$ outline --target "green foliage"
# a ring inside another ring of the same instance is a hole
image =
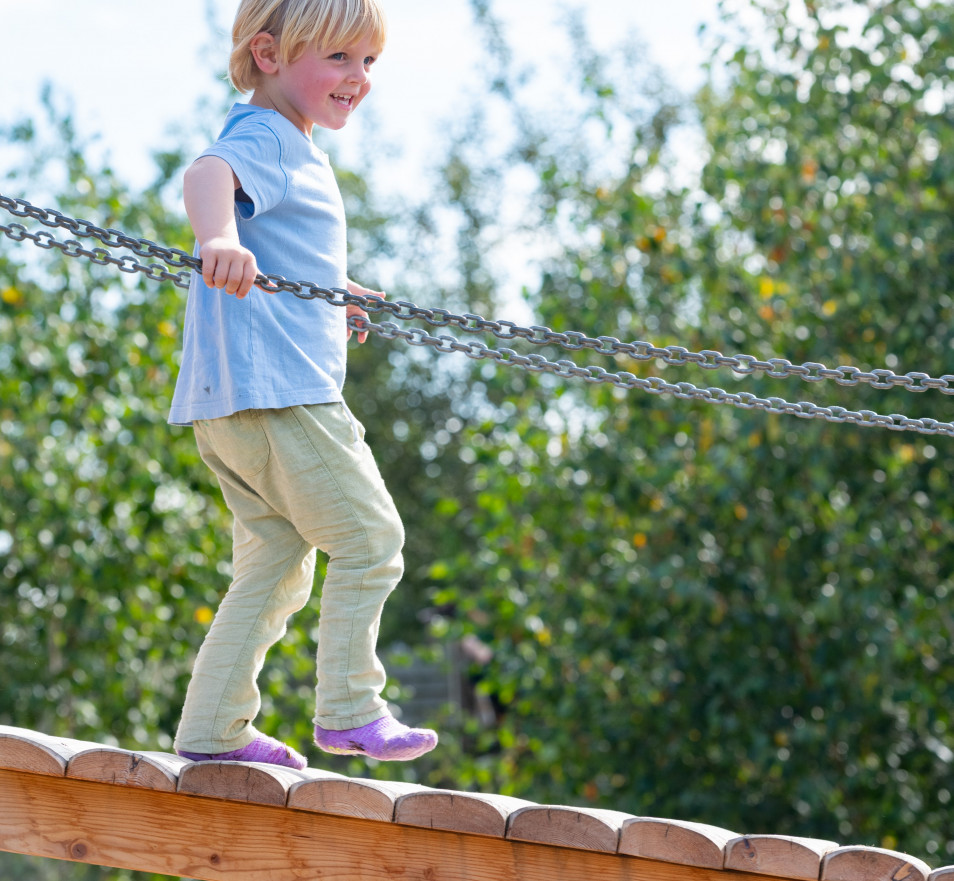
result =
[[[497,710],[494,724],[449,710],[439,750],[409,767],[320,759],[335,770],[712,823],[743,832],[787,833],[898,848],[942,866],[954,852],[948,828],[952,750],[952,480],[943,455],[949,440],[800,420],[582,384],[425,353],[376,340],[352,350],[348,392],[407,524],[407,579],[386,612],[381,641],[454,647],[477,637],[493,656],[470,670],[479,696]],[[487,35],[488,97],[458,126],[429,207],[383,206],[371,197],[363,173],[343,172],[357,279],[372,286],[392,275],[391,297],[489,315],[500,307],[506,262],[518,249],[539,271],[522,295],[534,321],[553,327],[703,349],[944,375],[952,348],[954,130],[951,105],[954,12],[946,2],[759,1],[723,16],[710,81],[692,104],[672,93],[632,46],[600,56],[571,21],[576,53],[559,111],[544,113],[487,2],[474,2],[475,17]],[[181,291],[5,244],[0,249],[0,490],[0,639],[6,676],[0,682],[0,721],[129,746],[168,748],[191,660],[228,578],[228,518],[187,433],[165,426],[183,297]],[[51,155],[30,123],[12,133],[31,158],[14,180],[27,192],[63,172],[52,198],[62,210],[183,248],[191,239],[169,189],[183,157],[163,155],[155,187],[131,193],[106,169],[89,168],[68,119],[57,119],[66,146]],[[953,419],[951,398],[636,362],[620,356],[606,368],[861,409]],[[317,595],[262,671],[265,726],[309,742]],[[694,125],[705,139],[699,176],[687,180],[684,167]],[[500,194],[521,192],[516,220]]]
[[[211,474],[198,457],[191,431],[166,425],[177,364],[185,291],[51,252],[47,254],[5,239],[0,244],[0,473],[0,641],[5,675],[0,683],[0,723],[130,748],[170,750],[193,659],[230,578],[231,523]],[[461,394],[459,378],[435,379],[423,363],[377,343],[354,348],[349,371],[349,395],[355,413],[369,425],[369,435],[406,519],[408,575],[382,626],[382,642],[415,641],[424,626],[417,615],[424,601],[423,564],[441,544],[428,520],[439,493],[456,485],[454,473],[442,474],[460,428],[449,402]],[[8,137],[19,150],[20,164],[0,189],[97,224],[188,250],[193,238],[178,203],[177,182],[185,157],[174,151],[157,156],[157,181],[143,192],[130,191],[109,169],[91,166],[84,143],[47,93],[43,117],[12,127]],[[321,570],[314,599],[269,658],[260,680],[263,696],[261,726],[305,747],[312,739],[315,641]],[[361,176],[343,171],[340,183],[351,213],[351,245],[358,250],[355,275],[371,284],[391,245]],[[4,878],[61,878],[62,867],[0,854]],[[78,866],[71,877],[125,879],[133,875]],[[362,771],[340,759],[339,770]],[[396,682],[388,696],[401,697]]]
[[[0,414],[3,430],[0,482],[5,501],[0,517],[4,539],[2,609],[5,678],[0,686],[0,713],[8,724],[27,718],[41,729],[105,736],[127,744],[155,739],[155,731],[168,733],[175,719],[164,699],[182,687],[184,659],[195,645],[187,634],[195,629],[180,600],[187,596],[214,604],[217,557],[213,532],[223,521],[192,445],[165,425],[182,300],[173,287],[119,282],[111,271],[56,257],[36,266],[31,254],[8,247],[0,260],[0,356],[4,362]],[[108,170],[92,174],[74,144],[67,159],[67,188],[80,195],[62,197],[61,209],[80,217],[92,212],[104,223],[181,244],[186,231],[161,208],[159,191],[146,193],[138,205]],[[32,135],[22,147],[36,146]]]
[[[691,405],[612,391],[494,377],[495,415],[473,431],[475,505],[461,512],[459,526],[476,548],[440,565],[438,598],[457,613],[441,629],[479,635],[496,654],[480,685],[504,704],[500,731],[472,731],[444,768],[447,778],[543,801],[601,805],[643,814],[701,820],[741,831],[778,832],[897,847],[944,862],[954,847],[946,831],[951,763],[949,573],[951,505],[942,441]],[[690,347],[944,374],[951,347],[951,112],[949,103],[952,13],[948,4],[899,2],[869,7],[815,2],[802,16],[795,4],[750,4],[778,41],[769,46],[737,32],[697,104],[709,149],[699,187],[679,185],[670,157],[678,116],[663,103],[640,111],[592,75],[582,85],[588,108],[565,132],[525,120],[532,112],[520,105],[521,133],[509,158],[531,169],[539,182],[526,227],[544,226],[560,239],[528,298],[542,324]],[[806,387],[820,402],[951,419],[950,399],[827,385]],[[583,137],[595,119],[624,161],[599,164]],[[799,381],[749,378],[744,389],[801,400]],[[643,375],[670,368],[620,360],[617,368]],[[680,377],[707,386],[713,375],[681,367]],[[617,147],[623,119],[631,123],[624,146]],[[665,94],[649,79],[640,94]]]
[[[0,640],[5,675],[0,683],[0,722],[129,747],[169,749],[193,656],[224,582],[222,536],[229,524],[189,433],[166,426],[184,296],[172,285],[118,278],[114,270],[52,255],[41,261],[24,246],[6,244],[0,253],[0,407],[0,487],[5,503],[0,509]],[[21,126],[13,138],[28,166],[16,183],[60,181],[55,204],[66,213],[181,247],[190,239],[182,217],[164,208],[166,173],[146,193],[132,193],[109,170],[89,167],[69,119],[60,119],[47,98],[47,113],[65,137],[62,147],[51,148],[34,126]],[[61,878],[62,867],[4,857],[4,877]],[[71,878],[103,877],[95,867],[77,867]]]

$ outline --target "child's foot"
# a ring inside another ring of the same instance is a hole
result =
[[[275,739],[259,733],[253,741],[244,748],[228,752],[215,754],[193,753],[180,750],[176,751],[178,755],[197,762],[202,761],[228,761],[261,762],[302,770],[308,766],[304,757],[291,748]]]
[[[380,760],[409,760],[414,759],[430,751],[438,744],[438,734],[433,730],[408,728],[389,715],[361,727],[338,731],[315,726],[315,743],[326,752],[341,755],[363,755]]]

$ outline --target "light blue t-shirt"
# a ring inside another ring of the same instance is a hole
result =
[[[250,408],[264,409],[341,401],[346,367],[346,310],[321,300],[302,300],[289,291],[269,294],[254,286],[243,300],[206,286],[199,272],[193,272],[185,313],[182,360],[169,416],[170,424],[190,424],[193,420],[217,418]],[[347,286],[346,222],[341,195],[327,155],[278,112],[239,103],[232,108],[217,142],[202,154],[221,157],[231,166],[242,187],[236,191],[236,217],[240,242],[255,254],[260,273],[281,275],[291,281],[309,281],[326,288]]]

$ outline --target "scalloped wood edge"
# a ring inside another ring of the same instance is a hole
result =
[[[0,850],[217,881],[296,881],[304,876],[385,881],[399,871],[409,877],[442,877],[478,881],[592,881],[598,874],[608,881],[751,881],[753,874],[786,881],[954,881],[954,865],[932,871],[924,861],[895,851],[780,835],[741,835],[718,827],[681,820],[633,816],[616,811],[533,804],[510,797],[432,789],[412,784],[351,778],[318,769],[298,771],[258,763],[218,762],[194,763],[166,753],[132,751],[0,725]]]
[[[180,772],[189,761],[176,755],[154,752],[134,752],[108,747],[95,747],[80,750],[69,759],[66,771],[66,777],[97,782],[175,792],[177,788]]]
[[[804,881],[816,881],[820,876],[822,860],[826,854],[838,848],[838,844],[832,841],[776,835],[752,835],[735,838],[727,843],[725,849],[725,867],[760,874],[779,875]]]
[[[598,809],[577,808],[553,805],[533,805],[516,810],[511,816],[507,836],[512,839],[585,849],[608,853],[617,853],[623,824],[631,816],[620,812]]]
[[[633,817],[623,822],[619,848],[620,853],[695,867],[719,869],[724,868],[726,844],[737,836],[734,832],[706,824],[676,820],[646,817]]]
[[[831,851],[823,858],[821,870],[821,881],[894,881],[927,881],[932,873],[931,869],[924,861],[896,851],[881,848],[858,846],[846,846]]]
[[[403,796],[397,801],[394,818],[395,822],[437,829],[502,838],[506,837],[510,817],[517,811],[532,804],[523,800],[500,795],[488,795],[442,790],[431,790],[423,789]]]
[[[384,822],[390,822],[394,819],[395,802],[404,795],[424,788],[416,784],[385,781],[353,779],[331,772],[306,769],[307,778],[294,784],[289,791],[287,805],[290,808]]]
[[[66,738],[55,737],[26,729],[0,725],[0,768],[6,768],[53,776],[64,776],[69,761],[74,755],[85,750],[100,748],[99,744]]]

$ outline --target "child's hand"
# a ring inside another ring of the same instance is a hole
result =
[[[211,288],[222,289],[241,300],[248,294],[258,273],[257,263],[254,254],[230,237],[216,237],[208,240],[200,247],[199,255],[202,260],[202,274],[205,284]]]
[[[348,291],[353,294],[365,297],[374,297],[382,299],[386,298],[384,292],[373,291],[349,280],[347,284]],[[347,318],[356,317],[368,318],[367,313],[357,305],[353,304],[346,305],[346,314]],[[359,344],[364,343],[368,335],[368,331],[358,332],[358,340]],[[352,335],[352,330],[349,326],[347,334],[349,340]]]

